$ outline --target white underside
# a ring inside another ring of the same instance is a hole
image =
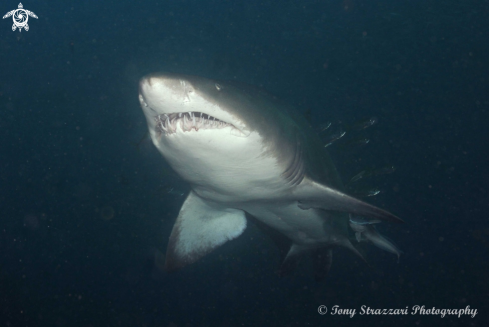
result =
[[[233,127],[226,127],[218,129],[212,129],[183,131],[177,124],[177,132],[170,135],[159,135],[153,131],[152,136],[155,145],[178,174],[192,185],[193,190],[201,197],[215,201],[244,201],[263,198],[268,198],[287,187],[281,175],[283,168],[279,166],[275,158],[268,153],[257,133],[252,133],[246,137],[239,137],[231,134]]]

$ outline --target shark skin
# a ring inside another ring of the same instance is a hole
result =
[[[333,163],[313,129],[293,108],[267,93],[249,86],[231,82],[213,80],[201,77],[169,73],[154,73],[141,78],[139,88],[139,101],[146,118],[152,142],[178,175],[191,185],[191,190],[182,207],[171,233],[167,249],[165,268],[170,271],[181,268],[198,260],[216,248],[242,234],[250,219],[270,235],[281,251],[283,262],[279,272],[282,276],[294,269],[301,256],[312,255],[316,280],[323,279],[331,266],[333,249],[338,246],[346,247],[362,257],[350,241],[353,232],[349,224],[349,213],[377,221],[403,223],[401,219],[386,211],[344,194],[341,180]]]

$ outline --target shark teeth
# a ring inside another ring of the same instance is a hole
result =
[[[163,134],[168,135],[176,133],[178,125],[180,126],[182,131],[187,132],[193,130],[197,131],[201,129],[220,129],[229,126],[236,128],[231,124],[227,123],[207,114],[199,112],[179,112],[181,113],[161,114],[155,117],[156,127],[156,131],[159,135]]]

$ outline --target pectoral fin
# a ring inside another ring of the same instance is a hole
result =
[[[336,190],[315,182],[308,179],[306,179],[297,187],[292,196],[299,201],[299,208],[306,210],[312,208],[316,208],[331,211],[346,212],[370,218],[375,218],[386,221],[400,223],[404,222],[403,220],[392,214],[384,210],[361,201]]]
[[[165,270],[176,270],[194,262],[224,243],[237,237],[242,234],[246,227],[246,222],[245,213],[240,210],[215,206],[191,192],[190,192],[181,209],[171,234],[167,250],[165,266]]]

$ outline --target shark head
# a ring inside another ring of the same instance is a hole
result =
[[[249,136],[250,132],[245,120],[233,106],[223,106],[223,86],[216,81],[191,76],[172,74],[151,74],[141,79],[139,87],[139,98],[141,106],[147,118],[150,129],[157,135],[162,134],[168,136],[178,133],[187,133],[191,136],[195,136],[195,133],[202,132],[198,137],[215,138],[220,138],[231,135],[237,137],[244,137]]]
[[[279,180],[279,176],[294,163],[295,139],[284,137],[287,133],[283,124],[278,124],[273,121],[266,121],[267,111],[262,109],[273,105],[261,105],[261,111],[256,105],[257,97],[246,92],[242,86],[200,77],[177,74],[158,73],[142,77],[139,86],[139,101],[146,118],[151,138],[154,144],[178,174],[197,188],[224,194],[241,194],[246,197],[247,192],[253,192],[256,197],[256,189],[264,189],[262,185],[270,185],[270,180]],[[263,97],[264,102],[270,101],[267,97]]]

